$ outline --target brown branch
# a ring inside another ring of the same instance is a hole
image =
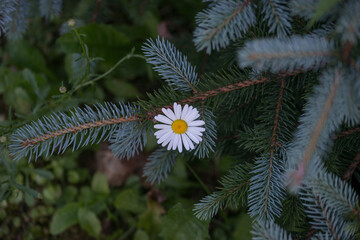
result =
[[[237,90],[270,81],[270,79],[268,78],[261,78],[257,80],[247,80],[240,82],[221,87],[201,93],[197,93],[197,94],[185,99],[178,101],[178,103],[183,104],[188,104],[199,101],[202,102],[207,99],[218,95],[221,94]],[[157,108],[152,111],[147,112],[147,119],[151,119],[159,113],[161,112],[161,108]],[[162,107],[163,108],[170,108],[173,106],[171,105],[167,105]]]
[[[264,206],[265,206],[267,206],[268,202],[268,198],[270,189],[270,181],[272,173],[273,164],[274,160],[274,156],[275,146],[277,146],[277,134],[278,128],[279,118],[281,107],[285,85],[285,80],[282,80],[280,89],[279,94],[275,115],[274,125],[271,140],[270,157],[269,166],[269,170],[267,178],[267,183],[265,195],[265,199]],[[265,215],[267,211],[267,208],[265,207],[264,210]]]
[[[220,94],[237,90],[254,85],[271,81],[271,79],[263,77],[259,78],[261,79],[253,80],[247,80],[233,84],[228,85],[223,87],[221,87],[201,93],[197,93],[197,94],[185,99],[179,101],[179,103],[184,104],[192,103],[198,101],[203,101],[207,99],[208,98],[216,96]],[[296,75],[302,72],[300,69],[299,70],[295,70],[290,72],[284,72],[277,74],[274,80],[276,80]],[[161,108],[158,108],[153,111],[147,113],[148,116],[147,119],[151,119],[152,118],[160,112],[161,112]],[[169,108],[173,107],[170,105],[166,105],[168,106],[162,106],[165,108]]]
[[[335,226],[332,224],[331,219],[328,215],[326,211],[326,207],[323,205],[325,205],[318,196],[315,195],[315,198],[318,204],[319,205],[324,216],[328,226],[332,233],[333,237],[337,240],[340,238],[338,238],[338,234],[335,229]]]
[[[139,120],[139,116],[132,116],[128,118],[119,117],[121,118],[114,119],[114,118],[110,119],[92,122],[86,123],[76,126],[59,130],[44,134],[44,135],[30,139],[25,139],[21,144],[25,147],[30,145],[33,146],[39,143],[47,140],[51,138],[53,138],[64,135],[65,134],[71,133],[75,133],[82,130],[87,130],[85,129],[100,127],[106,125],[112,125],[121,123],[134,121]]]
[[[351,62],[350,61],[350,54],[353,46],[348,40],[344,45],[344,47],[341,54],[341,58],[342,62],[347,63]]]
[[[343,176],[343,180],[347,181],[347,183],[350,179],[350,178],[353,174],[357,168],[357,167],[360,163],[360,149],[359,149],[355,157],[353,162],[352,163],[348,168],[347,170]]]
[[[179,102],[184,104],[198,101],[202,101],[208,98],[213,97],[219,94],[241,89],[247,87],[254,85],[255,85],[269,81],[271,79],[265,78],[261,78],[258,80],[248,80],[236,83],[222,87],[216,88],[217,89],[207,91],[203,93],[199,93],[189,98],[179,101]]]
[[[352,134],[359,132],[360,132],[360,127],[356,128],[348,130],[341,132],[338,134],[333,138],[332,139],[334,140],[340,138],[345,137]]]
[[[273,154],[275,146],[277,145],[277,135],[279,120],[279,118],[281,107],[282,102],[283,98],[283,94],[285,86],[285,80],[282,80],[281,83],[278,100],[275,117],[273,131],[271,141],[271,154]]]
[[[271,1],[273,0],[269,0],[269,4],[270,4],[272,9],[273,9],[274,14],[276,18],[276,20],[279,24],[280,22],[279,14],[277,12],[273,2]]]
[[[41,136],[30,139],[25,139],[22,143],[23,147],[33,146],[43,141],[70,133],[75,133],[82,130],[99,127],[106,125],[112,125],[127,122],[133,121],[142,120],[140,116],[136,115],[126,118],[122,117],[115,119],[115,118],[98,121],[86,123],[76,126],[69,128],[62,129],[41,135]],[[186,99],[180,100],[179,103],[191,103],[197,101],[203,101],[208,98],[213,97],[219,94],[236,90],[254,85],[268,81],[270,80],[263,77],[263,79],[252,81],[245,81],[238,83],[233,84],[218,88],[214,90],[210,90],[203,93],[198,94]],[[161,108],[158,108],[153,111],[147,113],[147,119],[151,119],[161,111]],[[165,106],[165,108],[170,108],[173,106]]]

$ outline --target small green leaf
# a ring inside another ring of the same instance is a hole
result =
[[[46,179],[51,180],[54,178],[54,174],[50,171],[43,169],[33,169],[32,171],[38,175]]]
[[[70,170],[68,173],[68,181],[73,184],[75,184],[79,182],[80,180],[80,176],[78,172],[74,170]]]
[[[128,189],[121,191],[117,196],[114,203],[115,207],[120,210],[123,210],[135,213],[141,213],[145,211],[146,209],[146,203],[144,198],[140,196],[139,192],[134,189]]]
[[[19,218],[18,216],[13,219],[13,224],[15,228],[17,228],[21,225],[21,221],[20,216]]]
[[[60,234],[70,227],[78,223],[78,216],[77,218],[78,209],[80,208],[80,204],[78,203],[69,203],[61,208],[57,209],[54,214],[50,224],[50,233],[54,235]]]
[[[4,95],[5,102],[9,105],[13,107],[17,113],[21,113],[20,114],[29,116],[31,112],[31,106],[33,102],[30,97],[29,95],[23,87],[16,87],[13,89],[11,89],[9,93]],[[7,75],[11,77],[15,75]]]
[[[195,217],[191,209],[188,210],[184,209],[181,203],[178,203],[172,208],[164,218],[162,232],[159,234],[166,240],[182,240],[187,239],[198,240],[207,239],[209,238],[208,227],[208,223],[201,221]]]
[[[56,201],[61,195],[61,189],[60,185],[48,185],[43,189],[42,194],[45,200],[52,203]]]
[[[96,193],[103,194],[109,194],[110,191],[107,179],[105,175],[99,172],[97,172],[94,176],[92,180],[91,185],[92,190]]]
[[[149,237],[146,232],[140,229],[138,229],[135,233],[134,238],[132,239],[137,240],[149,240]]]
[[[83,229],[88,232],[89,235],[96,237],[100,235],[101,229],[101,224],[95,213],[89,210],[84,208],[80,208],[77,213],[79,223],[82,229]]]
[[[122,97],[125,98],[136,98],[136,97],[141,95],[141,94],[132,84],[121,80],[113,79],[107,79],[104,83],[107,90],[114,94],[116,96]]]
[[[25,192],[24,199],[26,204],[30,207],[34,206],[35,202],[35,198],[32,196],[26,193]]]

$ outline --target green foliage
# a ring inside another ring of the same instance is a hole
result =
[[[115,207],[118,209],[135,213],[140,213],[144,212],[146,208],[146,204],[145,199],[141,196],[137,190],[133,189],[125,189],[118,194],[114,202]]]
[[[90,24],[83,27],[77,29],[83,40],[86,45],[89,52],[89,56],[102,58],[107,64],[115,64],[117,60],[127,53],[131,47],[130,40],[126,35],[119,31],[114,27],[108,25],[100,24]],[[78,53],[82,51],[72,31],[61,36],[57,41],[57,43],[60,49],[67,53]]]
[[[185,210],[181,204],[177,204],[171,208],[166,216],[164,220],[165,225],[163,229],[160,234],[165,240],[172,239],[178,240],[183,239],[204,239],[208,237],[208,223],[198,220],[192,213],[190,209]]]
[[[77,203],[70,203],[55,211],[50,224],[50,233],[54,235],[60,234],[66,230],[70,227],[78,223],[78,212],[81,206]]]
[[[86,230],[89,234],[91,236],[98,237],[100,236],[101,228],[101,224],[95,213],[89,210],[84,208],[79,208],[81,209],[78,209],[77,215],[79,223],[82,229]]]
[[[109,194],[110,190],[109,188],[107,179],[105,175],[100,173],[96,173],[93,177],[91,184],[91,187],[94,192],[99,194],[103,194],[105,195]]]

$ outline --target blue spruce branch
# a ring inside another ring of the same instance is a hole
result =
[[[275,223],[272,221],[258,221],[253,225],[253,229],[251,232],[253,235],[253,240],[292,240],[292,236],[279,226]]]
[[[255,216],[259,219],[273,220],[275,216],[279,217],[281,212],[282,202],[285,196],[285,187],[283,183],[283,167],[284,163],[282,158],[286,157],[284,152],[282,155],[275,154],[278,147],[278,134],[280,117],[280,113],[282,104],[285,85],[285,80],[282,80],[275,112],[274,122],[272,131],[270,151],[269,156],[264,157],[257,160],[253,171],[254,175],[251,179],[249,198],[249,214],[253,217]]]
[[[149,128],[145,124],[136,122],[125,122],[117,129],[110,139],[110,144],[111,142],[110,148],[115,155],[121,159],[126,158],[128,159],[139,153],[139,151],[142,151],[147,141],[146,134],[146,130]]]
[[[68,115],[61,112],[50,115],[19,128],[14,132],[10,139],[11,142],[9,146],[11,154],[16,160],[26,156],[30,159],[34,155],[35,159],[41,156],[50,156],[57,150],[58,154],[64,152],[68,147],[72,146],[74,150],[82,146],[111,138],[121,124],[128,122],[138,121],[139,117],[136,115],[138,110],[135,105],[130,105],[120,104],[119,106],[109,103],[95,105],[95,110],[87,106],[85,109],[76,108]]]
[[[202,141],[198,144],[196,146],[194,151],[194,155],[198,156],[199,158],[203,158],[208,157],[210,152],[214,152],[216,136],[216,125],[214,120],[215,118],[214,114],[207,108],[203,106],[200,110],[201,119],[204,120],[205,124],[205,131],[203,134]]]
[[[290,11],[287,5],[287,1],[281,0],[263,0],[261,1],[262,7],[262,14],[264,14],[264,20],[267,21],[267,25],[268,25],[270,29],[269,30],[270,33],[276,33],[278,37],[290,35],[291,29],[291,22]]]
[[[16,7],[15,11],[12,12],[12,18],[11,16],[12,21],[8,24],[7,29],[8,37],[13,38],[20,38],[25,32],[26,31],[30,6],[29,2],[26,0],[17,0],[16,3]]]
[[[260,71],[266,71],[268,70],[274,73],[278,73],[282,71],[291,71],[298,70],[307,71],[313,69],[317,69],[324,66],[329,61],[334,58],[334,49],[333,44],[324,38],[317,38],[296,36],[292,36],[287,38],[272,38],[248,41],[243,48],[238,53],[238,63],[241,68],[252,67]]]
[[[196,92],[195,87],[198,82],[198,76],[196,72],[196,68],[189,63],[186,56],[176,49],[173,44],[158,37],[155,42],[151,38],[146,42],[142,48],[143,52],[147,59],[147,62],[155,66],[152,68],[171,86],[176,90],[187,91],[191,91]]]
[[[220,1],[215,1],[210,4],[208,9],[201,11],[196,17],[197,26],[194,32],[194,42],[198,51],[205,49],[208,54],[210,54],[212,50],[220,51],[220,48],[224,48],[230,44],[230,41],[233,41],[239,38],[257,21],[251,4],[251,0],[238,1],[232,0],[222,0]]]
[[[352,239],[352,232],[348,230],[347,224],[344,220],[342,215],[337,212],[337,211],[327,204],[326,200],[316,192],[314,192],[310,187],[304,187],[300,193],[301,198],[306,208],[306,212],[308,216],[311,220],[310,223],[314,229],[320,230],[323,234],[328,234],[335,239]]]
[[[242,205],[246,205],[247,199],[247,194],[250,182],[249,179],[249,173],[253,165],[247,164],[239,164],[234,168],[229,171],[221,180],[220,182],[222,186],[219,190],[201,199],[199,203],[195,204],[194,209],[195,214],[199,219],[204,220],[210,220],[219,210],[230,206],[233,207],[237,207],[242,204]]]
[[[285,186],[283,182],[283,178],[284,164],[283,157],[277,154],[271,153],[273,154],[268,154],[262,157],[257,158],[254,169],[252,171],[253,176],[250,180],[251,182],[249,190],[249,194],[248,199],[249,209],[248,211],[250,216],[260,220],[274,220],[275,217],[279,217],[281,213],[282,207],[282,201],[285,197]]]
[[[62,8],[62,0],[40,0],[39,4],[39,8],[41,16],[42,16],[49,20],[53,20],[54,18],[59,16],[61,12]]]
[[[331,234],[327,233],[323,233],[319,232],[317,233],[309,239],[312,240],[333,240],[333,237],[332,239]]]
[[[329,207],[336,210],[340,215],[343,215],[352,212],[360,220],[360,215],[357,209],[357,205],[359,201],[359,197],[355,191],[350,185],[333,174],[322,171],[315,177],[309,181],[308,186],[312,188],[312,191],[322,198],[324,203]]]
[[[356,0],[353,0],[348,2],[347,3],[341,12],[341,15],[337,23],[337,25],[336,30],[339,35],[343,44],[349,42],[353,44],[357,43],[360,37],[360,2]]]
[[[300,124],[288,152],[288,186],[291,191],[295,191],[301,184],[304,179],[308,176],[316,176],[318,168],[315,166],[320,163],[332,144],[332,135],[337,131],[344,120],[349,119],[348,121],[352,119],[352,114],[358,106],[352,101],[346,101],[350,98],[346,96],[351,94],[353,83],[352,79],[346,79],[346,71],[340,66],[326,71],[320,77],[320,84],[315,88],[312,96],[308,99],[308,103],[305,108],[305,112],[300,119]]]
[[[7,29],[6,29],[12,20],[12,14],[16,9],[15,1],[11,0],[1,0],[0,3],[0,36],[5,34]]]
[[[153,152],[148,158],[144,168],[144,175],[151,184],[158,183],[162,182],[172,170],[175,164],[175,162],[176,152],[172,151],[167,151],[166,148],[159,148]]]
[[[319,1],[320,0],[292,0],[289,2],[289,6],[291,10],[291,14],[293,15],[297,15],[307,20],[310,20],[313,16],[317,9],[317,8]]]

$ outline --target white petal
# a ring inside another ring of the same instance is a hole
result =
[[[159,138],[163,135],[169,132],[172,132],[167,129],[163,129],[161,130],[160,130],[154,133],[154,135],[158,138]]]
[[[168,137],[168,139],[167,137],[161,145],[163,146],[163,147],[167,145],[175,136],[175,133],[171,132],[171,133]]]
[[[198,133],[188,132],[191,134],[200,142],[202,141],[202,133]]]
[[[200,116],[200,114],[199,113],[195,113],[197,114],[188,117],[187,122],[190,122],[195,120],[199,118]]]
[[[183,143],[182,142],[181,135],[177,135],[179,136],[178,146],[177,146],[180,153],[182,152],[182,145]]]
[[[162,112],[170,119],[174,121],[175,119],[176,121],[175,115],[171,109],[168,109],[162,108]]]
[[[171,134],[173,132],[170,131],[166,133],[161,136],[157,142],[159,144],[160,144],[166,140]]]
[[[174,103],[174,111],[176,118],[176,119],[180,119],[182,110],[181,110],[182,108],[180,104],[178,104]]]
[[[166,124],[155,124],[154,127],[156,129],[171,129],[171,126]]]
[[[172,149],[175,138],[171,138],[170,142],[167,148],[167,150],[171,150]]]
[[[195,147],[192,141],[188,138],[188,140],[187,138],[190,148],[190,149],[194,149]]]
[[[186,150],[188,151],[190,149],[188,141],[190,141],[190,139],[185,135],[187,134],[181,134],[182,140],[183,143]]]
[[[187,131],[186,134],[191,140],[197,144],[201,141],[197,140],[199,139],[195,137],[195,135],[190,132]]]
[[[154,117],[157,121],[168,124],[172,124],[173,121],[172,121],[168,118],[163,115],[160,114]]]
[[[175,138],[173,142],[172,150],[175,150],[176,149],[178,144],[179,138],[180,137],[179,134],[175,134]]]
[[[188,127],[187,131],[189,131],[195,133],[200,133],[205,131],[205,128],[201,127],[196,127],[190,126],[192,127]]]
[[[205,125],[205,122],[202,120],[198,120],[194,121],[188,122],[188,126],[190,127],[193,127]]]
[[[194,143],[189,139],[189,143],[191,151],[193,149],[195,149]]]
[[[188,104],[186,104],[183,109],[181,115],[181,117],[180,118],[184,120],[184,116],[185,117],[187,113],[189,108]]]
[[[192,111],[188,111],[188,113],[185,117],[185,121],[189,122],[199,117],[200,116],[198,110],[194,108]]]
[[[189,106],[188,110],[186,115],[184,115],[184,120],[186,121],[188,115],[192,113],[194,109],[192,106]]]

